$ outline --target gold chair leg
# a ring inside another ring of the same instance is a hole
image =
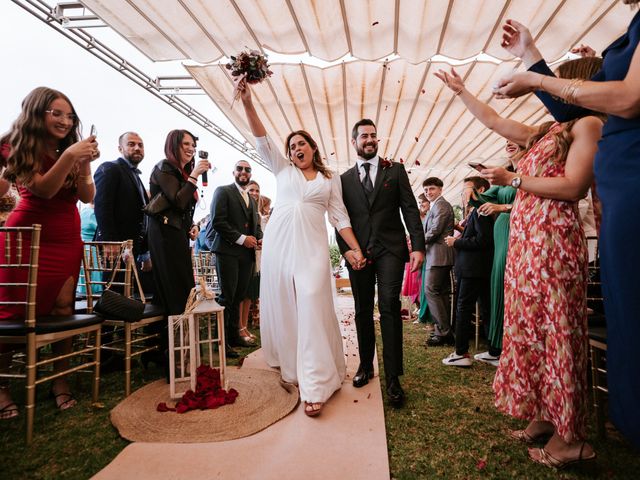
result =
[[[95,363],[94,370],[94,379],[92,393],[92,398],[94,403],[98,402],[99,395],[100,379],[100,363],[101,341],[101,330],[100,328],[95,331],[95,344],[94,359]]]
[[[124,326],[125,338],[125,356],[124,360],[125,364],[125,397],[130,395],[130,391],[131,387],[130,385],[131,377],[131,342],[132,338],[131,325],[129,322],[125,322]]]
[[[27,342],[26,389],[26,417],[27,423],[26,442],[30,445],[33,439],[33,434],[35,410],[36,388],[36,379],[37,371],[36,367],[37,359],[37,352],[35,344],[35,333],[29,333],[27,337]]]
[[[590,345],[592,369],[592,380],[593,398],[594,412],[596,419],[596,430],[598,438],[603,438],[605,434],[603,404],[602,393],[600,389],[599,376],[599,371],[601,359],[601,354],[599,350]]]

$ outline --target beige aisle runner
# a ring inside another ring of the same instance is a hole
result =
[[[350,295],[339,295],[338,300],[338,312],[344,340],[348,376],[341,389],[329,401],[319,418],[307,418],[301,405],[288,416],[255,435],[230,441],[194,444],[131,443],[106,467],[95,476],[96,480],[133,478],[137,480],[154,479],[276,479],[280,480],[297,479],[365,479],[389,479],[389,468],[383,406],[378,374],[367,386],[360,389],[353,388],[351,380],[358,366],[357,344],[353,314],[353,301]],[[268,368],[259,349],[244,360],[244,366],[251,368]]]

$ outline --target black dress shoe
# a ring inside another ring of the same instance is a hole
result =
[[[369,383],[367,382],[374,377],[374,372],[372,368],[366,370],[364,367],[360,366],[357,371],[353,379],[352,383],[354,387],[359,388]]]
[[[225,354],[226,358],[232,358],[230,359],[239,358],[240,356],[240,354],[230,346],[227,346],[225,349]]]
[[[452,334],[448,333],[450,334],[444,335],[446,336],[433,335],[425,342],[427,346],[455,346],[455,340]]]
[[[387,397],[389,405],[395,408],[400,408],[403,406],[405,399],[405,394],[403,390],[397,377],[392,377],[389,381],[387,385]]]
[[[233,342],[233,346],[236,347],[244,348],[249,347],[253,347],[256,345],[253,343],[251,343],[247,341],[242,338],[240,338]]]

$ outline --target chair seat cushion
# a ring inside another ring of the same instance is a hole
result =
[[[66,316],[44,316],[36,318],[36,325],[35,330],[36,334],[56,333],[94,325],[102,323],[104,320],[101,316],[93,314],[89,315],[77,314]],[[23,320],[0,321],[0,336],[4,335],[9,336],[18,336],[25,335],[28,331]]]
[[[588,331],[588,333],[589,339],[601,342],[605,344],[607,343],[607,336],[606,327],[595,327],[591,328],[591,326]]]
[[[145,307],[142,318],[145,319],[154,317],[159,316],[164,316],[165,314],[163,307],[160,305],[149,303],[145,303]]]

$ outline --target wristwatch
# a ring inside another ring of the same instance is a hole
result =
[[[515,176],[511,181],[511,186],[516,189],[517,189],[520,187],[522,179],[518,176]]]

